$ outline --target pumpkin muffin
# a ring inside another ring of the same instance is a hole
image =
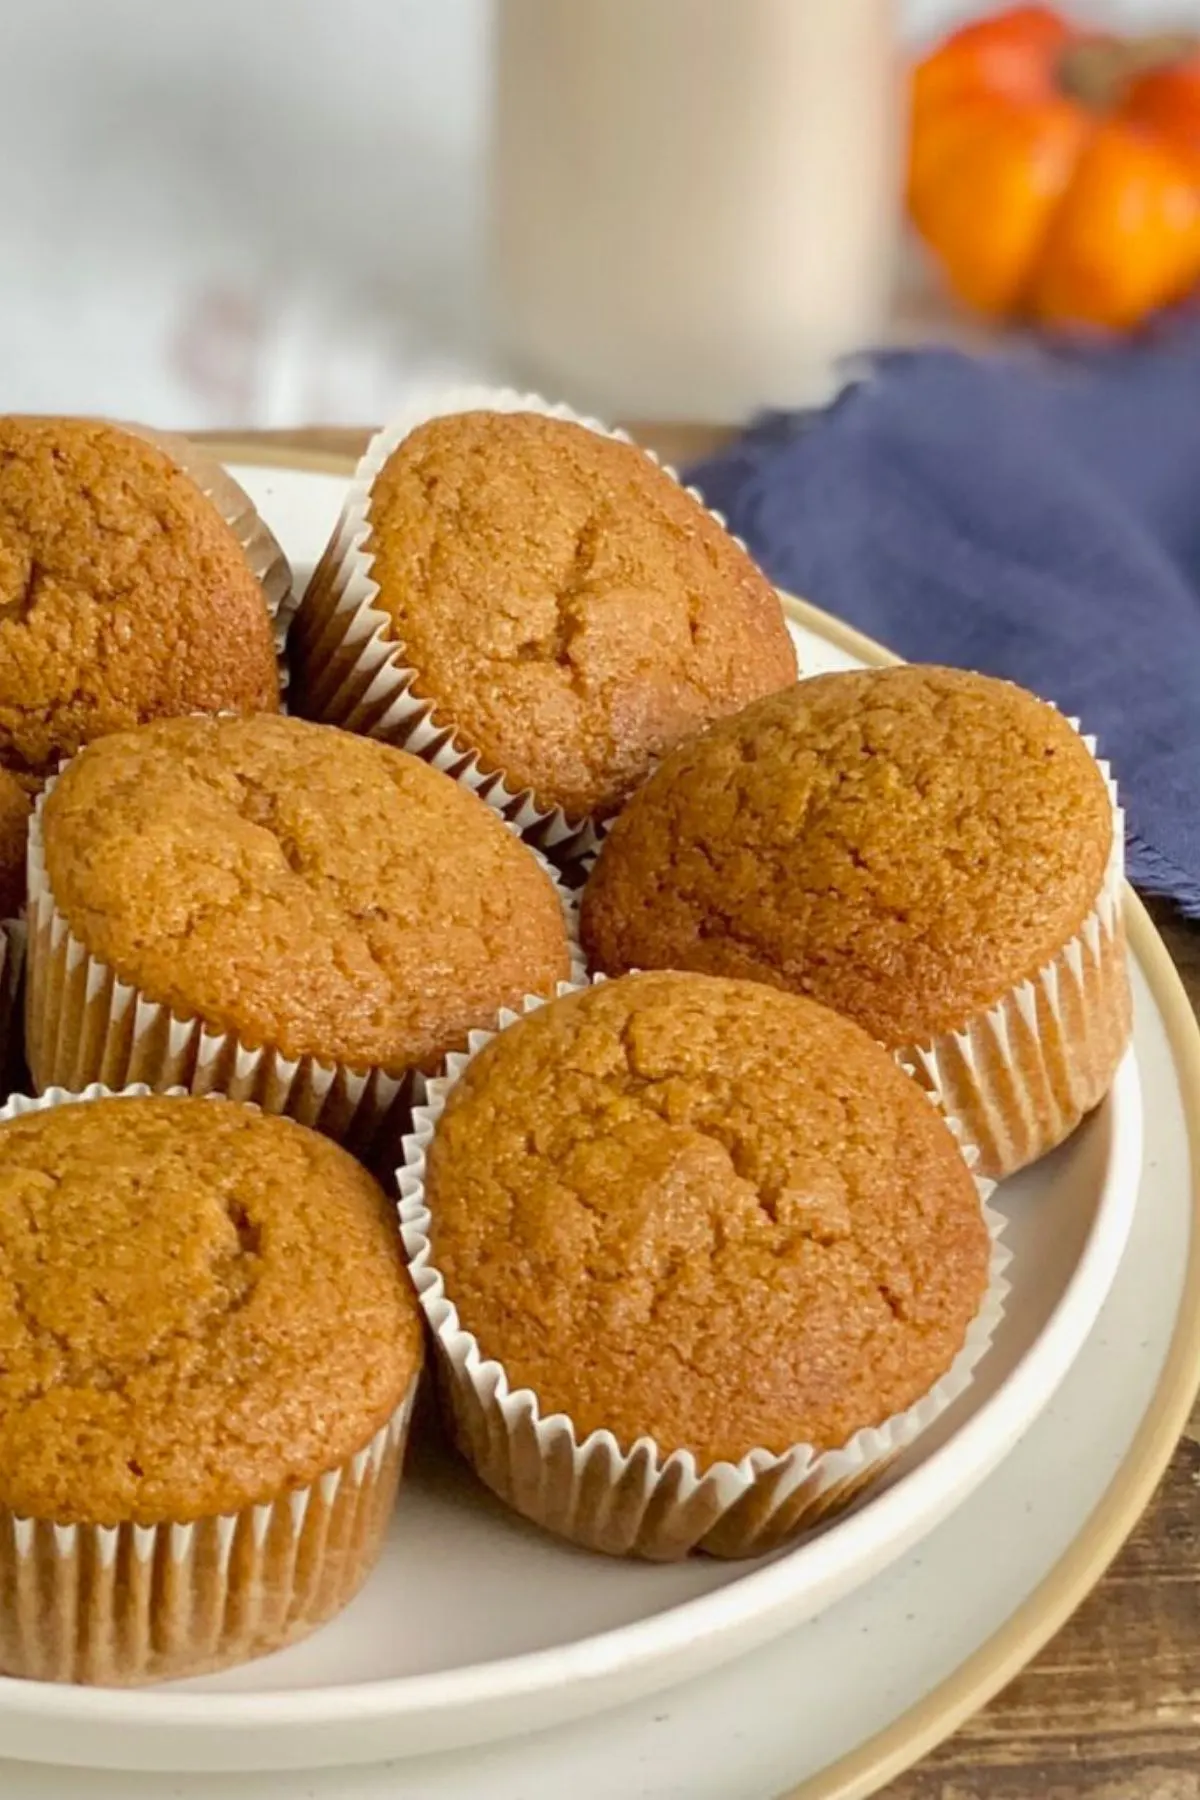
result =
[[[157,717],[201,711],[278,711],[279,689],[272,622],[263,591],[231,529],[197,485],[162,450],[141,437],[99,421],[8,416],[0,418],[0,765],[36,781],[54,770],[59,759],[94,737]]]
[[[408,742],[414,732],[453,731],[450,754],[477,758],[479,772],[501,776],[508,796],[531,794],[536,808],[578,821],[615,812],[665,750],[700,727],[795,679],[795,655],[777,594],[746,553],[701,504],[635,445],[576,423],[536,413],[479,410],[432,418],[407,434],[379,464],[385,433],[359,467],[365,542],[342,523],[301,607],[296,634],[297,705],[309,715]],[[380,635],[363,634],[355,596],[379,618]]]
[[[26,849],[30,808],[30,799],[21,783],[0,766],[0,921],[17,918],[24,904],[26,881]]]
[[[135,1081],[227,1091],[339,1134],[387,1110],[406,1071],[428,1067],[527,993],[549,993],[572,972],[565,916],[557,889],[532,852],[482,802],[428,765],[389,746],[287,717],[168,720],[99,740],[70,763],[44,802],[34,839],[28,1037],[30,1068],[38,1088]]]
[[[749,708],[669,756],[613,827],[589,881],[582,908],[583,939],[598,968],[613,974],[632,967],[690,968],[763,981],[810,995],[854,1019],[943,1093],[981,1149],[987,1174],[1005,1174],[1057,1145],[1106,1094],[1129,1037],[1130,1007],[1119,902],[1122,845],[1110,790],[1086,743],[1053,708],[1011,684],[973,674],[914,666],[815,677]]]
[[[179,1097],[126,1096],[9,1105],[0,1121],[0,1567],[7,1602],[0,1612],[0,1668],[7,1675],[113,1684],[187,1675],[241,1661],[295,1640],[340,1609],[372,1568],[392,1505],[422,1352],[420,1317],[403,1270],[392,1210],[379,1186],[345,1151],[297,1125],[236,1104]]]
[[[658,1557],[700,1546],[727,1554],[754,1553],[790,1534],[832,1504],[821,1458],[903,1418],[837,1466],[838,1499],[844,1499],[920,1428],[910,1411],[949,1375],[989,1286],[990,1240],[978,1193],[958,1145],[927,1097],[860,1028],[815,1003],[761,985],[677,972],[632,976],[569,995],[528,1015],[489,1042],[450,1091],[423,1156],[423,1226],[405,1189],[405,1243],[448,1375],[460,1445],[490,1486],[531,1518],[593,1547]],[[500,1425],[493,1380],[464,1356],[468,1333],[481,1358],[501,1366],[509,1395],[528,1389],[542,1426]],[[632,1456],[655,1462],[655,1478],[619,1496],[600,1470]],[[681,1456],[711,1481],[707,1499],[677,1495]],[[593,1464],[581,1448],[592,1432],[615,1438]],[[572,1452],[561,1444],[555,1414],[569,1422]],[[756,1451],[759,1468],[724,1473]],[[945,1402],[947,1388],[923,1412],[921,1425]]]

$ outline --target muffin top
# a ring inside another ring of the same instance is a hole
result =
[[[44,804],[43,831],[47,876],[58,908],[87,948],[150,998],[238,1034],[244,1044],[394,1073],[430,1063],[527,992],[548,992],[570,972],[563,910],[552,882],[531,853],[481,801],[424,762],[378,742],[286,717],[260,717],[171,719],[96,741],[70,763]]]
[[[960,1027],[1046,963],[1074,936],[1098,898],[1112,844],[1112,809],[1101,773],[1078,735],[1054,709],[1010,683],[946,669],[910,666],[812,677],[724,722],[670,755],[616,823],[600,854],[583,902],[583,940],[599,968],[680,967],[753,978],[807,993],[856,1020],[881,1042],[896,1049]]]
[[[421,1364],[420,1318],[400,1256],[392,1209],[378,1185],[345,1151],[293,1122],[226,1101],[155,1097],[106,1099],[65,1105],[0,1123],[0,1504],[20,1515],[66,1522],[175,1521],[235,1510],[305,1484],[362,1448],[396,1408]]]
[[[30,799],[22,785],[0,765],[0,920],[15,918],[24,902],[26,881],[26,848],[30,807]]]
[[[451,1094],[429,1150],[426,1183],[434,1258],[463,1325],[506,1370],[510,1389],[531,1388],[544,1416],[561,1411],[573,1420],[577,1438],[607,1427],[625,1448],[645,1434],[665,1453],[691,1449],[700,1465],[808,1443],[823,1451],[909,1407],[949,1369],[986,1287],[990,1243],[975,1188],[958,1148],[926,1097],[860,1029],[814,1003],[755,984],[689,974],[637,975],[573,994],[523,1018],[478,1055]]]
[[[232,532],[199,488],[158,447],[100,421],[0,416],[0,765],[39,776],[88,739],[157,716],[203,711],[278,710],[279,694],[272,626],[263,594]]]
[[[509,785],[574,818],[615,810],[665,750],[687,734],[796,678],[795,656],[777,595],[746,554],[699,503],[637,447],[568,422],[526,413],[472,412],[436,418],[413,431],[391,455],[372,485],[369,548],[380,593],[375,604],[389,615],[417,677],[415,687]]]

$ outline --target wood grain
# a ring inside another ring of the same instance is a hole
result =
[[[888,1800],[1200,1800],[1200,1410],[1198,1406],[1157,1496],[1102,1582],[1061,1632],[1005,1691],[926,1760],[887,1788]],[[1167,902],[1149,900],[1150,909],[1200,1016],[1200,926],[1182,920]],[[265,447],[300,448],[347,456],[359,455],[369,433],[366,427],[247,434]],[[684,462],[718,444],[721,433],[702,427],[666,428],[634,424],[627,428],[670,462]]]

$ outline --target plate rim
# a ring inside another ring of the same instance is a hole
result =
[[[1136,1525],[1155,1492],[1177,1446],[1200,1387],[1200,1028],[1171,956],[1136,893],[1126,885],[1123,908],[1130,942],[1160,1011],[1179,1079],[1191,1161],[1192,1207],[1187,1266],[1175,1324],[1153,1397],[1123,1458],[1101,1498],[1066,1551],[1009,1618],[952,1673],[886,1727],[783,1794],[778,1800],[862,1800],[920,1760],[984,1705],[1033,1658],[1090,1593]],[[208,448],[223,462],[345,477],[356,467],[356,455],[224,434],[209,437]],[[880,644],[806,601],[784,594],[785,609],[796,620],[864,663],[882,667],[900,660]]]

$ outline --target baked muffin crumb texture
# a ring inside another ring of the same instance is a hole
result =
[[[201,711],[278,711],[279,689],[273,630],[265,598],[233,533],[197,485],[155,445],[103,421],[0,416],[0,763],[27,776],[43,777],[84,741],[155,717]]]
[[[512,788],[532,790],[539,802],[574,817],[613,811],[666,748],[700,726],[795,678],[795,655],[777,594],[747,555],[697,501],[638,448],[573,423],[530,413],[474,412],[428,420],[405,438],[373,481],[370,503],[372,574],[381,589],[374,604],[388,613],[417,677],[415,689]]]
[[[914,1404],[950,1367],[986,1289],[990,1242],[976,1190],[955,1142],[925,1097],[859,1029],[822,1008],[757,984],[653,973],[597,986],[533,1013],[498,1037],[473,1062],[449,1098],[427,1157],[432,1253],[464,1328],[505,1368],[510,1389],[532,1388],[543,1417],[561,1410],[573,1420],[577,1438],[607,1427],[624,1447],[648,1434],[664,1453],[690,1448],[702,1466],[762,1447],[779,1454],[802,1442],[827,1450]]]
[[[362,1447],[394,1411],[421,1363],[420,1320],[399,1253],[393,1212],[381,1189],[347,1153],[302,1126],[227,1102],[150,1097],[97,1100],[34,1112],[0,1125],[0,1503],[18,1515],[94,1524],[188,1519],[241,1508],[306,1484]]]
[[[560,896],[532,854],[481,801],[426,764],[384,744],[292,718],[168,720],[96,742],[69,765],[45,803],[43,826],[47,877],[58,908],[86,948],[151,999],[237,1032],[244,1044],[399,1074],[414,1065],[430,1065],[527,992],[550,992],[571,970]]]
[[[901,1047],[959,1027],[1049,962],[1080,929],[1101,892],[1112,843],[1112,807],[1101,773],[1079,735],[1057,711],[1009,683],[946,669],[911,666],[812,677],[721,722],[668,757],[611,829],[582,901],[583,942],[596,967],[614,974],[632,967],[680,967],[757,979],[805,992],[854,1018],[887,1046]]]

